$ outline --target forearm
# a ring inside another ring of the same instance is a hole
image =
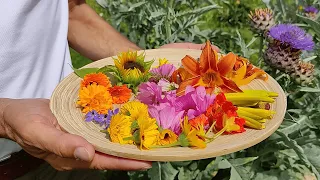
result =
[[[96,60],[115,55],[122,51],[135,50],[139,50],[140,48],[123,36],[104,20],[92,9],[88,5],[84,3],[80,3],[71,8],[69,12],[69,24],[68,39],[70,46],[84,56],[90,58],[88,59]]]
[[[7,105],[9,104],[10,100],[11,99],[1,98],[0,99],[0,138],[8,138],[8,134],[7,134],[5,122],[4,115],[4,111]]]

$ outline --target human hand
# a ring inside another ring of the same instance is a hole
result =
[[[171,44],[166,44],[160,47],[161,48],[174,48],[189,49],[194,49],[201,50],[205,47],[205,43],[203,44],[187,43],[169,43]],[[218,52],[220,51],[218,47],[213,45],[212,44],[212,48]]]
[[[82,137],[66,133],[62,131],[56,119],[50,110],[49,105],[49,100],[45,99],[26,99],[22,100],[12,100],[4,107],[3,116],[4,121],[3,125],[7,137],[15,141],[28,153],[38,158],[43,159],[49,163],[53,167],[58,170],[85,169],[106,169],[129,170],[142,170],[151,168],[151,163],[126,159],[116,157],[96,152],[91,144],[89,143]]]

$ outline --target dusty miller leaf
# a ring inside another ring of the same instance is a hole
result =
[[[148,175],[151,180],[174,180],[177,174],[178,174],[178,170],[177,170],[168,162],[165,163],[155,162],[152,167],[148,172]]]

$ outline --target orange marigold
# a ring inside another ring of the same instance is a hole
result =
[[[95,110],[99,113],[101,114],[105,114],[109,111],[108,110],[112,108],[112,98],[106,86],[97,85],[96,83],[89,85],[86,87],[82,87],[79,92],[79,99],[77,103],[79,105],[83,108],[82,112],[84,113],[88,113],[90,111]]]
[[[108,77],[104,74],[100,72],[101,73],[93,73],[85,75],[81,83],[81,88],[83,87],[87,87],[88,85],[95,84],[103,86],[109,88],[111,87],[111,84]]]
[[[109,89],[110,95],[111,93],[112,99],[114,104],[122,104],[129,101],[129,100],[131,96],[131,89],[127,88],[126,84],[121,86],[114,86]]]

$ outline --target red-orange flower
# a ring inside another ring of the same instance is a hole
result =
[[[85,75],[81,83],[81,88],[84,87],[88,87],[86,86],[96,83],[94,84],[99,85],[109,88],[111,87],[111,84],[108,77],[105,74],[101,73],[93,73]]]
[[[188,85],[195,87],[200,86],[204,86],[208,92],[212,92],[215,88],[219,88],[219,91],[228,92],[242,92],[242,90],[232,81],[225,77],[232,69],[236,61],[236,54],[230,53],[218,60],[218,55],[216,51],[212,49],[211,44],[208,40],[206,45],[201,54],[199,62],[190,56],[186,56],[182,59],[182,63],[183,67],[188,73],[192,75],[192,77],[187,79],[180,83],[179,87],[177,91],[177,95],[183,95],[185,90]]]
[[[123,86],[114,86],[109,89],[110,95],[111,93],[112,99],[114,104],[122,104],[126,102],[128,102],[131,97],[131,90],[125,85],[121,85]]]
[[[237,107],[234,106],[231,102],[227,101],[225,96],[222,92],[216,96],[215,102],[207,109],[206,114],[206,115],[211,123],[215,122],[215,129],[219,131],[215,134],[219,135],[225,132],[230,133],[238,133],[243,132],[246,130],[244,128],[245,120],[239,117],[238,116],[237,112]]]

